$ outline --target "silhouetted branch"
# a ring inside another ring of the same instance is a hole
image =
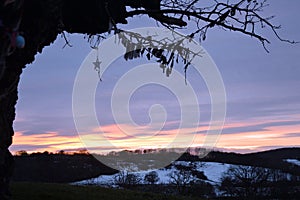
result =
[[[65,42],[64,46],[62,47],[65,48],[67,46],[72,47],[72,46],[67,38],[65,34],[65,32],[63,32],[61,33],[63,38],[64,38]]]
[[[210,28],[216,27],[220,27],[226,30],[235,31],[254,38],[260,41],[267,52],[268,52],[265,45],[271,42],[263,34],[259,33],[259,29],[267,28],[271,29],[277,38],[281,41],[293,44],[298,42],[284,39],[276,31],[282,27],[274,25],[269,21],[274,18],[274,16],[268,17],[262,17],[261,14],[263,8],[268,7],[267,0],[242,0],[236,3],[230,3],[231,1],[213,1],[211,6],[206,7],[202,7],[200,2],[197,0],[181,1],[183,0],[162,0],[160,9],[153,10],[141,9],[136,9],[127,13],[127,17],[132,17],[136,15],[141,15],[146,14],[150,16],[158,16],[154,18],[168,28],[177,28],[187,25],[186,21],[190,21],[195,23],[196,30],[194,29],[190,36],[193,37],[197,34],[199,34],[201,40],[205,40],[207,32]]]

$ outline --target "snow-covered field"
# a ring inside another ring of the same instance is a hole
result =
[[[234,166],[235,165],[219,163],[211,162],[195,162],[175,161],[170,168],[166,169],[167,168],[152,170],[135,172],[131,172],[136,175],[137,175],[142,179],[141,183],[145,183],[143,182],[145,175],[152,171],[153,171],[157,172],[159,179],[160,180],[156,183],[159,184],[167,184],[171,182],[171,179],[170,174],[171,174],[175,172],[179,170],[177,169],[176,169],[175,165],[179,165],[186,166],[193,165],[195,170],[198,171],[203,171],[209,182],[213,184],[217,184],[220,183],[223,173],[227,171],[228,170],[230,166]],[[74,183],[77,184],[82,185],[91,184],[114,187],[114,183],[115,177],[119,175],[120,174],[116,174],[114,175],[102,175],[96,178],[81,181]]]

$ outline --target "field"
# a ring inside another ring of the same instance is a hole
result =
[[[12,186],[13,199],[16,200],[42,200],[40,199],[47,200],[95,200],[151,200],[185,200],[183,199],[192,200],[201,200],[197,198],[180,197],[161,195],[132,191],[128,190],[114,189],[103,188],[94,186],[77,186],[65,184],[31,183],[22,182],[20,183],[13,183]]]

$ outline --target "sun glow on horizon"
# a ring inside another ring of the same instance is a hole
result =
[[[128,150],[148,148],[178,148],[198,147],[205,146],[203,142],[206,136],[205,132],[208,127],[204,126],[199,126],[198,133],[190,132],[194,129],[186,128],[179,131],[178,129],[162,130],[159,134],[151,136],[151,129],[144,127],[140,130],[141,135],[129,135],[125,133],[116,124],[112,124],[101,127],[102,134],[99,133],[99,128],[92,129],[90,133],[81,134],[80,137],[76,134],[72,135],[62,135],[58,132],[49,132],[34,134],[26,134],[26,131],[19,131],[15,133],[14,140],[11,150],[14,152],[21,150],[25,150],[29,152],[44,152],[42,151],[57,152],[60,150],[73,150],[86,148],[92,152],[105,152],[128,149]],[[227,149],[239,152],[250,152],[267,149],[274,147],[280,147],[297,146],[300,142],[300,123],[290,125],[286,121],[273,121],[267,120],[264,122],[259,121],[246,123],[228,123],[226,124],[215,148],[223,149]],[[249,127],[255,129],[246,131]],[[261,124],[266,124],[265,128]],[[129,129],[135,127],[128,127]],[[288,125],[284,125],[286,122]]]

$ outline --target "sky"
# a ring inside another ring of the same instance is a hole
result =
[[[266,52],[258,41],[238,33],[226,31],[216,28],[208,32],[207,39],[202,44],[216,64],[222,77],[226,91],[227,101],[227,112],[223,131],[215,146],[216,149],[243,153],[285,147],[300,147],[300,44],[293,45],[278,41],[270,31],[265,33],[272,43],[267,46],[270,52]],[[67,35],[73,47],[64,47],[65,41],[60,35],[50,47],[45,47],[42,53],[37,55],[35,61],[24,69],[19,86],[19,98],[17,106],[17,116],[14,123],[15,135],[10,150],[14,152],[21,150],[25,150],[29,152],[46,151],[56,152],[60,150],[74,150],[86,147],[76,129],[72,112],[72,94],[76,75],[82,63],[91,50],[89,44],[82,34]],[[136,124],[124,124],[129,131],[137,132],[138,142],[122,132],[114,120],[110,108],[112,92],[116,83],[124,73],[128,72],[132,67],[147,62],[138,60],[129,61],[119,58],[112,65],[102,76],[103,80],[98,86],[95,98],[95,110],[104,135],[111,145],[100,145],[98,150],[108,151],[115,150],[112,145],[118,149],[155,147],[166,147],[176,136],[180,119],[180,106],[178,101],[171,91],[156,85],[145,85],[132,94],[129,104],[131,115]],[[274,23],[283,25],[279,33],[284,38],[300,41],[300,24],[298,20],[300,16],[298,9],[300,4],[298,0],[281,1],[273,0],[265,10],[264,15],[275,15]],[[192,146],[203,146],[203,141],[211,115],[209,94],[202,78],[194,74],[192,69],[188,71],[188,80],[193,86],[196,92],[201,113],[201,119],[196,133],[190,131],[188,127],[183,127],[181,140],[191,135],[197,135]],[[167,114],[166,123],[158,136],[153,137],[153,130],[148,126],[150,121],[148,113],[152,105],[162,104]],[[144,17],[138,17],[130,19],[126,29],[149,26],[156,26],[155,22]],[[89,133],[91,138],[97,135],[100,127],[93,127]],[[178,71],[183,72],[179,65]]]

